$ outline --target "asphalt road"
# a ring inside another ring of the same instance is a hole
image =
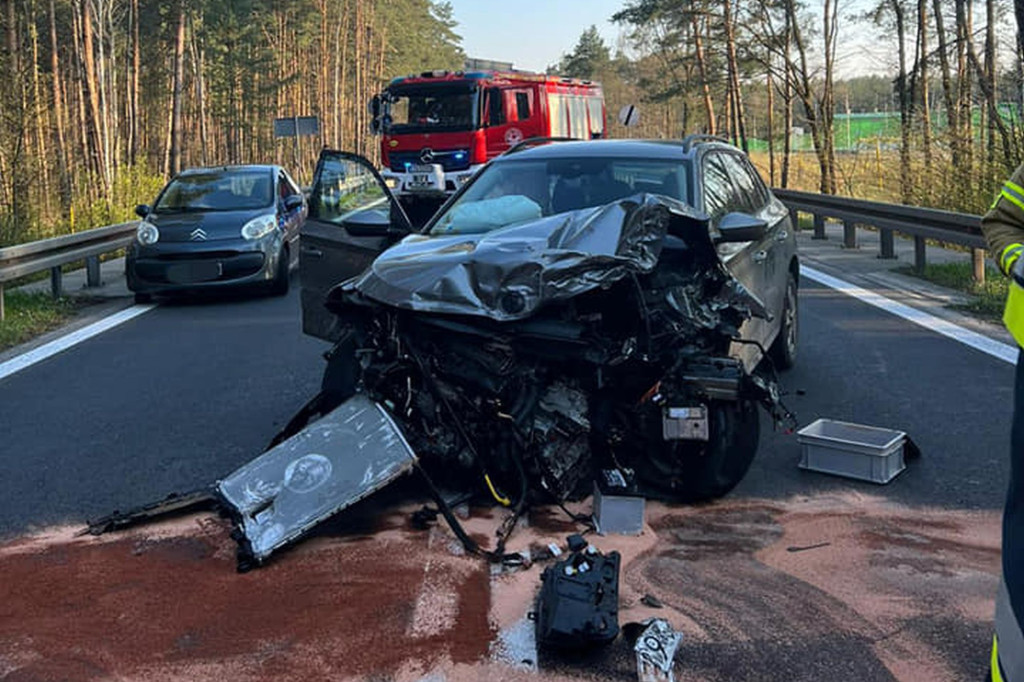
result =
[[[0,462],[0,536],[8,536],[32,527],[83,520],[159,499],[169,493],[193,490],[213,482],[262,451],[270,438],[318,388],[326,344],[301,334],[297,285],[286,298],[212,299],[159,305],[156,309],[0,382]]]
[[[284,298],[223,299],[167,304],[0,382],[3,475],[0,479],[0,536],[9,536],[35,526],[80,521],[209,484],[260,452],[277,429],[317,390],[325,344],[301,334],[297,290]],[[924,456],[886,488],[797,470],[799,448],[795,436],[772,432],[769,419],[762,418],[762,448],[751,471],[733,495],[769,498],[853,488],[909,504],[971,509],[999,507],[1007,472],[1008,425],[1011,413],[1012,369],[1009,365],[805,279],[801,289],[801,354],[797,367],[783,376],[785,401],[803,425],[824,417],[904,430],[919,444]]]
[[[787,403],[804,426],[820,416],[906,430],[924,454],[887,487],[799,471],[797,437],[773,432],[762,418],[762,449],[745,481],[724,502],[708,507],[650,509],[651,530],[639,538],[604,539],[605,549],[621,546],[625,559],[623,619],[663,615],[638,606],[642,593],[656,594],[666,605],[665,617],[686,631],[684,680],[955,680],[980,678],[986,657],[998,551],[997,517],[1006,478],[1012,366],[804,279],[801,290],[801,353],[797,368],[783,375]],[[158,529],[71,541],[62,535],[0,548],[0,619],[14,628],[0,633],[0,677],[9,664],[34,679],[94,679],[78,672],[100,665],[112,676],[159,668],[169,680],[237,678],[215,666],[245,664],[253,679],[306,679],[328,675],[310,668],[310,647],[337,655],[317,661],[331,671],[376,673],[405,659],[427,663],[440,649],[457,664],[476,665],[490,656],[494,624],[513,630],[530,605],[538,570],[490,580],[480,561],[452,556],[442,528],[427,535],[405,528],[406,512],[393,510],[359,530],[329,532],[243,578],[234,575],[232,545],[223,521],[195,517]],[[261,451],[269,438],[317,389],[325,345],[300,333],[297,290],[286,298],[224,299],[164,305],[0,382],[0,537],[97,516],[209,484]],[[631,654],[621,643],[610,658],[590,668],[596,679],[635,679]],[[351,662],[368,648],[352,633],[390,632],[394,661]],[[564,537],[573,524],[546,527],[542,516],[517,536],[538,533],[541,544]],[[492,509],[468,520],[485,539],[497,523]],[[253,632],[234,638],[241,603]],[[109,645],[94,635],[116,631]],[[55,655],[65,667],[46,672]],[[481,671],[471,667],[466,679],[481,679]],[[199,678],[191,661],[208,666]],[[306,586],[288,594],[282,584]],[[353,625],[373,621],[377,630]]]
[[[779,498],[825,491],[854,490],[907,504],[968,509],[1001,509],[1008,473],[1009,426],[1012,413],[1013,366],[804,278],[800,293],[800,356],[795,368],[783,374],[784,402],[797,416],[801,427],[821,417],[905,431],[923,451],[921,459],[911,463],[907,471],[885,487],[798,470],[800,449],[795,437],[771,432],[771,422],[762,416],[762,447],[748,475],[732,494],[739,496]]]

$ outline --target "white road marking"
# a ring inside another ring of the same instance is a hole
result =
[[[155,304],[136,305],[120,311],[34,349],[0,364],[0,381],[18,372],[100,334],[153,309]]]
[[[800,273],[807,278],[848,295],[892,314],[1010,364],[1016,364],[1019,351],[1016,347],[1000,342],[955,324],[949,321],[914,308],[809,267],[801,266]]]

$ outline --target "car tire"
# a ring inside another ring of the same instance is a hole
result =
[[[775,367],[781,370],[792,368],[796,362],[798,351],[798,341],[799,323],[797,289],[796,277],[791,272],[788,276],[779,332],[777,336],[769,350],[769,355]]]
[[[745,476],[758,450],[760,431],[760,417],[757,404],[749,399],[735,402],[715,401],[709,404],[709,442],[701,449],[692,441],[665,441],[647,448],[646,454],[637,464],[637,473],[643,483],[657,493],[678,502],[695,503],[720,498],[732,490]]]
[[[146,293],[134,293],[134,302],[137,304],[147,304],[152,302],[153,298],[152,294]]]
[[[288,293],[290,284],[289,257],[289,252],[287,248],[284,248],[279,255],[274,278],[271,283],[271,294],[275,296],[283,296]]]

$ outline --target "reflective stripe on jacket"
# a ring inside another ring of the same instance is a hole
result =
[[[1005,247],[999,255],[998,263],[1001,270],[1009,276],[1009,283],[1008,294],[1004,310],[1003,320],[1006,327],[1020,347],[1024,347],[1024,290],[1011,274],[1016,263],[1024,252],[1024,245],[1017,243],[1011,243]]]
[[[981,219],[981,228],[992,257],[1005,275],[1010,276],[1014,265],[1024,252],[1024,164],[1022,164],[1004,184],[989,210]],[[1011,278],[1009,292],[1004,312],[1004,323],[1020,347],[1024,347],[1024,289]]]
[[[1012,606],[1005,582],[1001,580],[996,602],[995,626],[996,632],[992,650],[991,663],[991,677],[993,682],[1016,682],[1024,680],[1024,637]]]
[[[1006,327],[1020,347],[1024,347],[1024,289],[1011,277],[1008,294],[1004,310],[1003,320]]]

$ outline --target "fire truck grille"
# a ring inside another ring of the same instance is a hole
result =
[[[456,150],[434,150],[432,163],[440,163],[445,172],[465,170],[470,167],[470,157],[469,150],[463,149]],[[390,151],[389,155],[390,169],[395,172],[405,172],[407,165],[417,165],[425,163],[421,156],[420,151]]]

